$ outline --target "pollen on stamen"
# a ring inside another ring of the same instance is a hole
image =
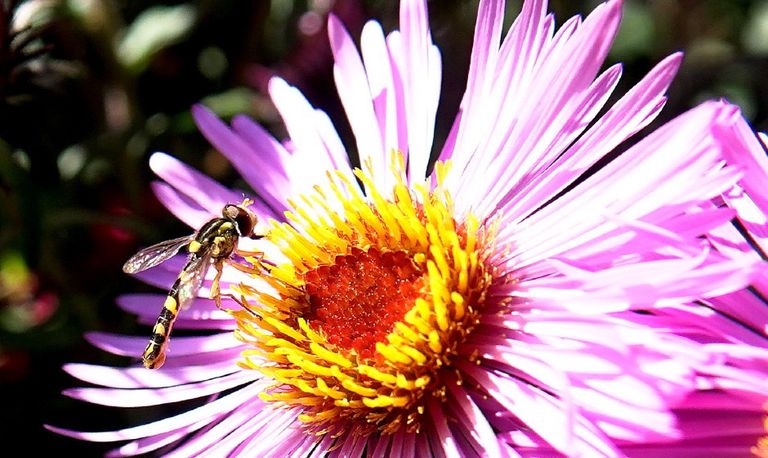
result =
[[[396,152],[391,163],[394,186],[389,189],[377,189],[369,173],[354,171],[366,189],[364,196],[343,174],[328,174],[328,184],[316,188],[315,193],[291,201],[294,209],[286,214],[289,223],[273,223],[267,237],[288,259],[268,271],[255,272],[270,288],[242,287],[245,309],[232,312],[238,320],[238,337],[254,348],[243,353],[242,367],[258,370],[275,380],[273,388],[260,396],[265,400],[303,410],[300,418],[312,432],[351,430],[361,435],[376,431],[389,435],[403,428],[413,432],[421,427],[421,416],[429,399],[443,399],[447,382],[460,383],[446,374],[459,347],[473,329],[492,277],[485,264],[492,236],[472,215],[454,215],[450,197],[439,185],[448,167],[438,163],[438,183],[434,188],[428,181],[410,188],[404,183],[403,157]]]

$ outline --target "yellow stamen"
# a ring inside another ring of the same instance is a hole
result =
[[[766,434],[766,435],[758,439],[757,444],[750,449],[751,453],[759,458],[768,458],[768,415],[765,415],[763,422],[763,428]],[[768,413],[768,401],[763,405],[763,409]]]
[[[331,351],[323,347],[315,342],[310,342],[310,348],[314,353],[327,361],[332,364],[336,364],[344,368],[352,367],[352,362],[337,353]]]
[[[359,365],[357,369],[360,374],[367,376],[382,383],[391,385],[396,383],[396,376],[391,374],[380,371],[374,367],[370,366],[363,365]]]
[[[235,290],[243,296],[244,310],[230,312],[238,321],[237,337],[249,345],[239,366],[260,371],[275,381],[275,385],[260,397],[266,401],[302,409],[299,419],[315,434],[352,428],[359,433],[375,431],[390,435],[403,427],[416,432],[420,427],[427,399],[445,397],[447,379],[442,375],[457,353],[457,348],[476,325],[476,310],[482,305],[491,277],[484,263],[489,253],[479,248],[488,246],[492,235],[473,215],[454,216],[451,196],[440,187],[449,171],[448,164],[435,164],[436,187],[428,181],[406,186],[403,155],[396,153],[391,156],[391,177],[374,181],[370,162],[354,174],[366,190],[364,196],[346,173],[327,173],[327,183],[289,201],[292,210],[286,213],[287,223],[270,222],[267,237],[288,261],[267,268],[242,270],[262,278],[261,287],[242,285]],[[377,188],[375,182],[394,183],[390,189]],[[368,289],[356,290],[356,283],[365,281]],[[382,309],[382,319],[368,317]]]
[[[342,382],[342,386],[348,390],[352,392],[360,395],[366,397],[371,397],[376,395],[376,390],[368,388],[361,386],[353,381],[348,379]]]

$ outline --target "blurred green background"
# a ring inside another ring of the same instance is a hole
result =
[[[149,189],[148,155],[164,150],[227,184],[246,189],[229,165],[205,142],[192,123],[189,107],[200,100],[224,117],[246,112],[282,137],[280,122],[264,91],[269,76],[280,75],[301,89],[313,104],[328,111],[346,141],[351,137],[332,83],[332,64],[324,22],[329,10],[340,16],[356,38],[367,18],[376,16],[389,31],[398,23],[396,1],[309,0],[163,2],[114,0],[0,0],[0,385],[3,410],[0,436],[26,445],[28,452],[44,451],[96,456],[113,446],[85,444],[43,431],[42,422],[70,428],[103,429],[134,424],[138,419],[162,416],[157,410],[121,410],[91,406],[60,396],[61,390],[78,384],[60,369],[67,362],[126,364],[90,347],[81,337],[86,330],[148,335],[149,330],[115,307],[113,298],[122,293],[149,289],[121,273],[121,263],[141,246],[192,232],[158,205]],[[616,94],[621,94],[663,57],[680,49],[686,52],[685,62],[671,90],[670,100],[657,124],[706,99],[724,97],[739,104],[756,129],[768,130],[768,0],[625,0],[623,27],[607,63],[625,62],[624,76]],[[463,92],[477,1],[429,1],[432,34],[443,52],[443,97],[437,125],[438,137],[446,134]],[[597,1],[551,1],[559,25],[575,13],[591,11]],[[519,1],[507,3],[510,23],[519,10]]]

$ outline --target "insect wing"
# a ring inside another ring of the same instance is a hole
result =
[[[123,272],[130,274],[140,272],[158,265],[175,255],[183,247],[193,240],[194,234],[161,242],[143,249],[131,257],[123,266]]]
[[[211,257],[210,252],[206,250],[190,257],[190,259],[180,275],[179,279],[178,294],[179,304],[180,308],[186,308],[190,301],[196,297],[204,279],[206,273],[211,263]]]

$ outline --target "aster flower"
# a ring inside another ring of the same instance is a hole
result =
[[[431,163],[442,60],[429,32],[425,1],[408,0],[401,3],[400,29],[385,36],[378,22],[369,22],[363,30],[359,52],[341,23],[331,16],[329,26],[337,87],[355,137],[361,169],[355,171],[331,121],[283,80],[271,80],[269,92],[286,125],[290,139],[280,143],[246,117],[235,117],[229,127],[200,105],[192,109],[199,128],[252,186],[264,241],[243,241],[244,249],[264,251],[267,268],[246,257],[221,277],[229,313],[215,308],[204,289],[177,321],[176,328],[219,330],[212,335],[173,337],[165,367],[158,371],[73,364],[65,368],[76,377],[106,388],[74,388],[65,394],[90,402],[120,407],[160,405],[198,398],[205,402],[168,418],[116,431],[84,433],[51,427],[55,431],[90,441],[130,441],[112,454],[133,455],[160,449],[175,455],[331,456],[520,456],[525,455],[616,456],[709,450],[746,454],[762,435],[763,404],[767,398],[768,351],[756,300],[736,306],[747,286],[765,281],[766,263],[750,249],[720,249],[715,235],[743,215],[724,198],[755,183],[743,166],[744,148],[729,148],[739,110],[724,102],[706,102],[647,135],[610,163],[586,177],[585,172],[656,117],[682,56],[674,53],[599,117],[622,72],[619,64],[599,72],[620,22],[621,3],[613,0],[598,6],[586,19],[573,18],[557,29],[543,1],[528,1],[502,40],[503,1],[480,1],[466,93],[449,136]],[[154,185],[157,196],[177,217],[196,228],[242,196],[164,154],[155,154],[149,164],[162,181]],[[91,334],[93,344],[118,355],[139,357],[147,338]],[[119,304],[151,324],[163,299],[161,294],[122,297]],[[171,284],[184,262],[174,259],[138,277],[164,288]],[[730,308],[739,308],[748,327],[709,323],[706,310],[724,318]]]

